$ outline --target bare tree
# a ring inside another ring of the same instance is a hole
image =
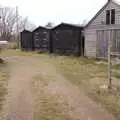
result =
[[[34,24],[28,20],[28,17],[23,18],[22,16],[18,16],[18,21],[15,26],[14,29],[14,31],[12,37],[12,41],[16,43],[17,43],[17,47],[20,47],[20,32],[24,31],[22,30],[27,30],[32,31],[36,28],[35,24]]]
[[[17,28],[16,29],[17,25],[14,27],[14,33],[16,34],[18,34],[22,31],[26,29],[26,30],[33,31],[36,27],[36,25],[29,21],[28,18],[29,17],[22,18],[24,17],[19,16],[18,19],[18,31],[16,30]],[[19,33],[17,33],[17,32],[18,32]]]
[[[25,29],[31,30],[35,29],[36,26],[28,20],[28,17],[24,18],[20,16],[19,15],[18,10],[17,12],[17,8],[6,7],[0,6],[0,40],[5,40],[10,41],[11,38],[13,34],[14,34],[18,35],[19,33],[20,32]]]
[[[15,8],[4,7],[0,7],[0,39],[3,39],[9,41],[12,33],[13,31],[14,26],[16,22],[16,17],[17,19]]]

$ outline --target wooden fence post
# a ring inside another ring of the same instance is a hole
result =
[[[109,84],[108,82],[108,88],[111,89],[112,88],[112,84],[111,71],[111,30],[109,33],[108,46],[108,80]]]

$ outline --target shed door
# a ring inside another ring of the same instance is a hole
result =
[[[102,30],[101,31],[97,31],[97,50],[96,54],[97,52],[97,57],[102,58],[103,58],[107,57],[108,53],[108,40],[110,39],[110,35],[111,31],[107,30],[106,31]]]

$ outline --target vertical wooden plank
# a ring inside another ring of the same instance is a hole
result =
[[[118,30],[116,30],[116,51],[115,52],[119,51],[118,50]]]
[[[120,30],[116,30],[118,31],[117,41],[118,49],[117,47],[117,52],[120,53]]]
[[[98,58],[101,57],[101,41],[100,43],[101,39],[101,31],[97,31],[97,41],[96,42],[97,46],[96,50],[97,49],[96,53]]]
[[[100,30],[101,31],[97,31],[97,57],[99,58],[103,58],[107,56],[108,43],[106,42],[108,42],[107,38],[108,40],[107,35],[108,31]]]
[[[103,41],[104,45],[103,43],[104,47],[104,57],[105,59],[108,55],[108,42],[110,38],[110,32],[111,31],[107,30],[105,31],[104,32],[104,36],[103,34],[104,38],[104,43]]]
[[[116,52],[116,43],[115,34],[115,30],[112,30],[111,33],[111,45],[112,43],[111,48],[111,52]]]

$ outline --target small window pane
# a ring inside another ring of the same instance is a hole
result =
[[[110,11],[108,9],[106,12],[106,24],[110,24]]]
[[[111,12],[111,24],[115,24],[115,9],[112,9]]]

